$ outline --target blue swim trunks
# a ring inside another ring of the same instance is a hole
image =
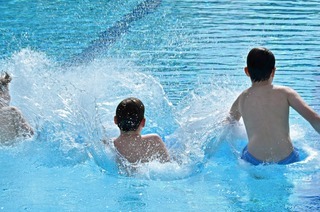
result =
[[[265,164],[269,164],[265,162],[255,158],[252,154],[250,154],[246,146],[243,150],[242,152],[241,159],[242,159],[254,165]],[[284,165],[296,162],[298,162],[300,159],[299,153],[297,149],[295,147],[291,154],[284,159],[276,163],[277,164]]]

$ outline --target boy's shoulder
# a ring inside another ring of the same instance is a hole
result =
[[[287,86],[279,85],[273,85],[273,88],[276,89],[287,91],[289,90],[293,90],[293,89]]]
[[[284,99],[288,99],[296,95],[297,92],[293,89],[291,87],[279,85],[271,85],[268,87],[266,87],[262,89],[257,90],[257,88],[251,87],[248,88],[241,92],[241,93],[235,101],[236,105],[238,104],[242,104],[248,97],[252,96],[253,92],[254,93],[260,94],[256,96],[266,95],[270,95],[273,97],[271,98],[280,99],[278,98]],[[257,97],[252,97],[255,98]]]
[[[295,92],[293,88],[287,86],[279,85],[270,85],[272,86],[266,89],[271,89],[278,92],[286,93],[290,93]],[[252,92],[252,90],[256,89],[252,87],[250,87],[242,91],[242,93],[240,95],[242,96]]]
[[[165,145],[164,142],[161,137],[157,134],[147,134],[142,136],[142,139],[146,145],[156,146],[159,147],[164,148]]]
[[[153,133],[151,134],[147,134],[142,136],[142,139],[153,141],[162,141],[161,137],[157,134]]]
[[[19,109],[15,107],[11,106],[7,106],[0,109],[0,114],[8,116],[10,115],[11,116],[21,116],[21,113]]]
[[[296,93],[296,92],[293,88],[286,86],[278,85],[272,86],[275,88],[273,89],[280,93],[287,95],[287,97],[291,95],[295,95]]]

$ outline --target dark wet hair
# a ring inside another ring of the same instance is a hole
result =
[[[145,109],[143,103],[139,99],[132,97],[125,99],[118,104],[116,111],[116,116],[118,124],[117,124],[120,129],[121,130],[125,132],[137,130],[140,124],[144,117],[144,113]]]
[[[259,48],[253,48],[249,53],[247,57],[247,65],[248,71],[250,75],[251,80],[254,82],[264,81],[269,79],[273,70],[275,67],[275,58],[272,52],[266,48],[261,47]]]
[[[10,83],[12,79],[10,75],[6,72],[4,72],[4,75],[3,73],[1,77],[0,75],[0,90],[3,91],[5,90],[5,87],[7,87],[9,83]]]

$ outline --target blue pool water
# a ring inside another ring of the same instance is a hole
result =
[[[230,137],[214,150],[210,157],[203,152],[208,143],[215,145],[223,127],[221,122],[227,114],[234,98],[251,83],[243,72],[247,52],[254,46],[266,46],[275,53],[277,70],[274,83],[293,87],[320,114],[320,73],[320,1],[305,1],[241,0],[237,1],[145,0],[122,1],[118,0],[45,1],[9,0],[0,2],[0,68],[14,75],[11,86],[12,104],[19,107],[36,130],[36,138],[18,143],[11,147],[0,147],[0,211],[320,211],[320,150],[319,135],[295,111],[291,111],[290,124],[292,138],[295,146],[300,149],[303,158],[301,162],[284,166],[250,166],[238,158],[246,143],[243,126],[238,126],[237,137]],[[137,173],[129,177],[118,170],[111,152],[103,148],[100,139],[104,134],[109,138],[118,136],[118,130],[113,123],[115,107],[122,99],[129,96],[136,96],[145,103],[147,123],[144,133],[154,132],[160,134],[177,162],[166,164],[151,163],[142,165]]]

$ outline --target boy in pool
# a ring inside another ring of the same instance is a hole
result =
[[[164,143],[160,137],[155,134],[141,135],[141,131],[145,125],[146,120],[144,116],[144,111],[145,109],[143,103],[139,99],[135,98],[127,98],[120,102],[116,110],[116,115],[114,118],[114,123],[119,127],[120,131],[120,136],[113,141],[116,149],[121,156],[131,163],[143,163],[148,162],[154,160],[158,160],[163,163],[169,161],[170,159],[167,149]]]
[[[5,75],[0,77],[0,144],[9,145],[13,143],[16,139],[26,137],[31,137],[34,133],[31,127],[23,117],[21,112],[15,107],[9,106],[11,98],[9,92],[9,84],[12,78],[6,73]]]
[[[241,158],[255,165],[269,163],[287,164],[299,161],[299,155],[297,151],[293,146],[289,133],[289,108],[291,107],[297,111],[301,116],[307,120],[318,133],[320,133],[320,116],[310,107],[303,100],[296,91],[288,87],[282,86],[275,86],[272,83],[276,69],[275,64],[275,58],[272,52],[265,48],[253,48],[249,53],[247,57],[247,66],[244,70],[247,76],[251,77],[252,86],[241,93],[232,106],[230,112],[230,122],[239,121],[242,116],[248,137],[248,144],[243,150]]]

